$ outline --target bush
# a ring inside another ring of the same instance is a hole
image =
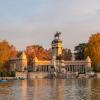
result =
[[[0,72],[0,77],[15,77],[15,72],[13,71],[6,72],[4,71],[2,72]]]
[[[93,71],[98,72],[100,72],[100,65],[95,66],[91,67],[93,68]]]

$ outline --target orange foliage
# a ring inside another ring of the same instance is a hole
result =
[[[40,60],[50,60],[51,58],[51,49],[47,50],[42,47],[43,46],[37,45],[30,45],[32,46],[27,46],[26,51],[27,56],[29,64],[30,63],[31,63],[34,58],[35,57],[36,57]]]
[[[94,70],[99,71],[100,71],[100,33],[98,33],[91,35],[91,37],[89,39],[87,46],[85,50],[85,53],[88,57],[89,55],[92,61],[92,65],[94,69]]]

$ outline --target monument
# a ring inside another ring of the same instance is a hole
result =
[[[52,42],[51,41],[52,55],[52,59],[50,60],[39,60],[36,56],[33,60],[33,64],[32,66],[28,66],[27,63],[27,58],[25,52],[22,52],[21,56],[20,56],[16,58],[12,58],[8,61],[10,61],[10,69],[14,71],[18,72],[20,73],[16,74],[16,77],[21,77],[25,76],[23,77],[39,78],[44,78],[49,76],[50,74],[51,76],[54,75],[56,77],[60,77],[58,76],[62,74],[62,76],[65,75],[66,79],[69,73],[73,76],[76,76],[76,72],[78,76],[79,75],[82,74],[86,75],[86,74],[89,70],[90,68],[91,70],[91,58],[90,60],[89,56],[85,59],[87,60],[75,60],[74,56],[73,54],[72,60],[68,61],[63,60],[62,58],[63,52],[62,53],[63,47],[63,43],[61,37],[61,32],[56,32],[56,34],[54,34],[54,38]]]

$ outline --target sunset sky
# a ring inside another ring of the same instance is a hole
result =
[[[58,31],[62,32],[62,37],[64,45],[65,48],[69,48],[73,50],[75,45],[76,45],[83,42],[87,42],[90,35],[97,32],[100,32],[100,0],[0,0],[0,40],[7,40],[13,44],[20,50],[26,49],[25,48],[26,46],[32,44],[39,44],[44,46],[42,47],[49,48],[50,46],[51,40],[53,39],[53,35]]]

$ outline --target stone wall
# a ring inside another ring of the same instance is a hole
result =
[[[47,78],[48,77],[48,73],[46,72],[29,72],[28,75],[28,79],[32,79],[39,78]]]
[[[22,78],[27,79],[27,72],[16,72],[16,77],[17,79]]]
[[[97,78],[100,78],[100,73],[96,73]]]
[[[19,79],[21,78],[26,79],[28,78],[29,79],[42,78],[47,78],[48,76],[48,72],[27,72],[29,73],[25,72],[16,72],[16,78]]]

